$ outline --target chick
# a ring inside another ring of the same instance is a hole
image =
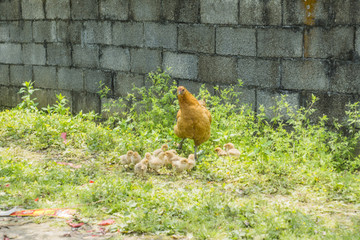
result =
[[[192,170],[190,169],[194,168],[196,163],[194,154],[191,154],[189,155],[187,161],[188,159],[188,166],[187,170]]]
[[[121,155],[120,158],[120,164],[123,165],[129,165],[131,162],[131,158],[133,154],[133,151],[129,150],[125,155]]]
[[[234,147],[234,144],[230,143],[228,143],[224,145],[224,147],[226,151],[230,157],[239,158],[241,154],[239,150]]]
[[[141,161],[141,157],[138,152],[133,152],[132,156],[131,157],[131,164],[135,165],[136,164],[140,162]]]
[[[148,166],[147,168],[149,162],[151,159],[151,154],[147,152],[145,155],[144,160],[143,158],[140,162],[135,165],[134,170],[135,174],[140,175],[144,176],[142,175],[146,174],[147,170]]]
[[[152,157],[150,161],[149,159],[149,167],[157,172],[158,170],[164,166],[165,162],[165,156],[166,158],[165,152],[161,152],[157,157]]]
[[[144,159],[135,165],[134,170],[135,174],[143,176],[146,174],[147,170],[148,161],[149,161],[148,159]]]
[[[180,157],[176,154],[176,150],[174,153],[174,150],[168,150],[170,151],[166,151],[165,154],[166,158],[165,161],[165,165],[167,166],[171,166],[173,161],[176,161],[180,159]]]
[[[162,152],[166,152],[168,149],[168,145],[166,144],[164,144],[160,147],[162,148],[156,149],[153,153],[153,155],[156,157],[157,156]]]
[[[178,173],[183,172],[183,171],[188,169],[189,163],[188,164],[188,159],[184,158],[180,158],[180,159],[172,161],[172,165],[176,172]]]
[[[219,157],[228,156],[228,153],[219,147],[215,148],[215,150],[217,154]]]

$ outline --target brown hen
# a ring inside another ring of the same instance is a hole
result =
[[[179,146],[180,150],[183,142],[186,138],[193,139],[195,145],[195,149],[194,154],[196,160],[198,155],[196,155],[198,146],[208,140],[210,136],[211,115],[204,105],[200,103],[185,87],[179,86],[177,90],[177,96],[179,101],[180,109],[177,114],[177,122],[174,128],[174,132],[178,137],[183,138]]]

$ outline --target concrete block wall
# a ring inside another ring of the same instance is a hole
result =
[[[217,85],[222,88],[241,79],[244,83],[241,102],[252,105],[256,111],[262,104],[268,109],[281,94],[288,94],[290,103],[296,107],[306,104],[313,93],[321,98],[317,106],[321,112],[331,117],[343,117],[346,103],[360,100],[360,2],[355,0],[158,0],[4,0],[0,2],[0,105],[13,107],[21,100],[16,94],[24,81],[35,80],[35,87],[41,89],[36,93],[42,107],[55,102],[55,94],[60,92],[68,97],[73,111],[101,110],[101,103],[98,93],[98,84],[101,80],[111,89],[112,97],[125,96],[133,86],[144,86],[147,73],[159,67],[164,69],[171,67],[171,75],[179,84],[184,85],[196,93],[203,82],[209,87]]]

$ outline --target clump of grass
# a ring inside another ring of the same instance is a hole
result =
[[[264,107],[256,115],[250,108],[240,105],[237,101],[240,93],[236,89],[240,86],[231,86],[226,89],[215,89],[216,95],[210,95],[206,88],[202,87],[198,97],[205,99],[213,117],[211,139],[200,146],[204,151],[194,170],[189,174],[172,176],[148,174],[145,178],[136,177],[132,172],[126,171],[117,164],[119,156],[130,149],[142,153],[154,150],[164,143],[174,146],[179,139],[172,132],[178,104],[175,93],[176,84],[164,71],[149,74],[147,87],[136,88],[127,96],[114,102],[123,112],[111,115],[105,122],[93,121],[100,117],[93,113],[72,115],[63,96],[57,94],[57,103],[44,109],[36,109],[36,99],[30,98],[34,90],[31,83],[26,83],[22,89],[23,101],[18,108],[0,111],[0,148],[0,202],[7,207],[20,205],[26,208],[59,207],[76,207],[81,211],[80,218],[86,218],[93,223],[108,217],[115,219],[117,223],[109,229],[127,234],[136,233],[193,236],[197,239],[234,239],[249,238],[270,239],[279,238],[296,239],[338,238],[345,237],[359,239],[358,203],[360,198],[359,158],[356,151],[359,135],[358,126],[360,117],[357,104],[349,105],[347,123],[335,123],[330,128],[328,117],[322,116],[316,123],[310,120],[314,111],[315,96],[309,106],[295,109],[288,105],[284,96],[273,109],[274,117],[267,120]],[[231,141],[242,153],[239,159],[217,156],[214,151],[215,147],[221,146]],[[56,164],[60,160],[83,165],[78,169]],[[181,154],[185,156],[191,152],[192,148],[189,143]],[[67,142],[61,137],[61,133],[67,133]],[[105,98],[106,88],[101,93]],[[21,150],[12,145],[21,146]]]

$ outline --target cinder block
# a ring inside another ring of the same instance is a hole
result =
[[[114,90],[115,96],[120,96],[124,97],[128,95],[127,94],[132,92],[133,86],[140,87],[144,86],[144,77],[143,75],[128,73],[118,72],[114,81]]]
[[[0,106],[10,107],[14,107],[22,101],[21,99],[21,95],[19,94],[18,93],[20,89],[19,87],[0,86]]]
[[[281,29],[258,29],[258,35],[257,40],[258,50],[257,54],[261,57],[302,57],[303,41],[303,35],[301,29],[295,29],[283,28]]]
[[[312,28],[308,31],[305,31],[304,42],[304,57],[327,58],[331,57],[333,58],[337,58],[349,60],[352,60],[353,56],[354,48],[354,27],[344,27],[337,27],[329,29],[318,27]]]
[[[254,89],[250,89],[243,87],[237,89],[239,90],[237,91],[241,92],[239,99],[241,105],[245,105],[249,107],[254,111],[256,110],[256,90]]]
[[[155,70],[159,67],[161,67],[161,52],[160,50],[140,49],[132,49],[130,50],[131,66],[131,72],[140,73],[147,73]]]
[[[356,32],[355,43],[355,49],[357,56],[360,56],[360,28],[358,28]]]
[[[98,8],[98,0],[87,0],[86,3],[82,0],[71,0],[71,18],[77,20],[93,19],[97,19],[99,15]]]
[[[0,41],[2,42],[6,42],[10,40],[10,33],[9,26],[8,22],[0,22]]]
[[[197,79],[198,75],[198,57],[194,55],[188,54],[182,54],[169,52],[165,52],[163,58],[164,56],[163,63],[163,68],[166,69],[171,68],[170,72],[170,76],[174,77],[175,78],[190,79],[194,80]]]
[[[259,0],[241,0],[239,7],[240,14],[239,15],[239,23],[246,25],[281,25],[281,20],[282,14],[281,10],[282,8],[281,4],[282,0],[271,0],[267,1]]]
[[[84,113],[89,113],[87,112],[95,111],[95,113],[100,113],[101,102],[98,94],[90,93],[86,93],[80,92],[82,93],[76,92],[72,92],[72,97],[73,101],[72,103],[73,109],[73,113],[78,113],[81,111]]]
[[[68,101],[66,107],[70,107],[70,112],[71,110],[72,101],[71,97],[71,93],[67,91],[61,91],[50,89],[40,89],[36,91],[35,91],[32,97],[36,98],[36,102],[38,103],[37,108],[39,109],[46,108],[48,105],[51,106],[55,105],[58,100],[56,96],[56,95],[61,93]]]
[[[8,43],[0,43],[0,63],[18,64],[22,63],[22,55],[21,46],[20,44]]]
[[[100,5],[100,14],[102,19],[117,20],[126,20],[128,19],[129,11],[129,0],[101,0]]]
[[[113,25],[113,44],[118,45],[131,46],[135,46],[142,47],[144,44],[144,24],[139,22],[115,22]]]
[[[68,90],[81,91],[84,89],[83,72],[81,69],[73,68],[59,68],[58,71],[58,85],[60,89]]]
[[[199,21],[200,4],[200,0],[184,0],[180,1],[168,0],[163,0],[163,6],[162,17],[167,20],[172,21],[178,22],[193,23],[198,23]]]
[[[359,94],[360,92],[360,65],[357,61],[357,63],[342,62],[343,63],[337,63],[337,64],[333,78],[331,82],[331,91],[345,93],[352,93]]]
[[[105,44],[111,44],[112,39],[111,30],[111,23],[107,21],[100,22],[94,21],[88,21],[84,23],[83,36],[83,42],[86,44],[92,44],[96,43]]]
[[[161,0],[131,0],[130,3],[130,13],[133,19],[137,21],[156,21],[160,19],[161,7]]]
[[[332,7],[334,19],[335,24],[342,25],[360,24],[360,17],[358,13],[358,12],[360,8],[360,3],[359,1],[349,0],[344,0],[342,1],[332,1],[333,5]]]
[[[253,86],[265,88],[278,88],[280,85],[280,60],[270,60],[258,58],[239,58],[237,67],[238,71],[238,78],[242,80],[245,86]]]
[[[9,72],[9,65],[6,65],[0,64],[0,85],[8,85],[10,81],[9,82],[10,77]]]
[[[32,42],[33,37],[32,28],[32,22],[30,21],[15,21],[8,23],[10,37],[11,41],[15,42],[19,42],[24,43]]]
[[[354,102],[354,97],[350,95],[346,94],[327,93],[319,92],[302,92],[300,96],[301,106],[308,106],[312,99],[313,93],[317,97],[318,101],[314,104],[313,108],[317,110],[310,116],[313,121],[318,121],[320,116],[321,117],[324,115],[328,116],[330,124],[335,118],[341,122],[345,119],[345,113],[347,104]]]
[[[212,56],[199,56],[199,78],[201,82],[208,83],[213,83],[228,84],[235,83],[237,79],[236,58],[232,57]]]
[[[46,14],[46,18],[51,19],[69,19],[70,17],[70,0],[46,0],[46,6],[45,4]]]
[[[218,1],[200,0],[200,9],[201,21],[202,23],[223,24],[237,24],[238,22],[238,0],[226,0]]]
[[[21,13],[20,8],[21,0],[13,0],[9,1],[0,1],[0,20],[17,20],[21,19]]]
[[[44,45],[42,44],[28,43],[30,44],[23,44],[23,61],[25,64],[44,65],[45,65],[46,61],[46,51]]]
[[[84,71],[84,75],[85,91],[93,93],[97,93],[100,89],[100,82],[106,86],[111,89],[112,74],[108,71],[94,70],[87,69],[85,70]]]
[[[46,88],[55,89],[57,88],[56,75],[56,69],[55,67],[45,66],[33,66],[33,70],[34,80],[35,84],[34,84],[36,88]]]
[[[33,27],[33,38],[35,42],[45,42],[43,41],[50,42],[55,42],[56,40],[56,22],[54,21],[34,21],[32,25]]]
[[[83,25],[82,22],[78,21],[58,21],[56,25],[57,35],[57,41],[69,43],[70,42],[73,44],[77,44],[81,43],[83,29]]]
[[[22,4],[21,6],[22,8],[22,15],[23,19],[43,19],[45,15],[44,16],[43,1],[41,0],[21,0]]]
[[[301,25],[305,24],[310,25],[326,25],[330,23],[329,19],[329,1],[284,1],[283,8],[284,8],[283,17],[284,25],[290,26],[293,25]]]
[[[130,71],[130,54],[128,49],[127,49],[116,47],[110,46],[112,47],[105,47],[101,49],[101,51],[100,66],[107,69],[125,71]]]
[[[96,45],[83,45],[85,46],[79,45],[74,45],[73,48],[73,62],[75,66],[84,67],[98,67],[99,65],[99,47]]]
[[[326,73],[328,69],[326,62],[318,60],[303,60],[299,61],[293,60],[283,60],[282,65],[282,84],[285,89],[308,90],[312,90],[329,91],[329,80]]]
[[[274,118],[278,113],[274,112],[274,107],[278,107],[278,103],[280,100],[282,95],[286,95],[285,101],[288,103],[290,108],[294,111],[295,111],[299,108],[300,102],[300,97],[299,93],[283,92],[278,92],[262,90],[258,90],[257,93],[257,112],[260,113],[260,107],[263,106],[264,108],[264,112],[267,118],[270,119]],[[289,116],[287,114],[286,109],[282,109],[281,115],[283,115],[283,119],[288,119]]]
[[[33,80],[33,73],[32,66],[28,65],[10,65],[10,82],[12,86],[22,86],[24,82],[28,82]]]
[[[71,47],[69,44],[57,43],[52,43],[47,45],[47,64],[51,65],[66,66],[70,66],[71,64]]]
[[[217,29],[216,36],[216,51],[218,54],[229,55],[254,56],[256,56],[256,29],[238,28],[225,27],[221,27]]]
[[[214,27],[207,26],[203,25],[180,25],[178,31],[178,49],[182,51],[191,51],[207,53],[215,53],[215,31]]]
[[[144,27],[145,37],[145,42],[147,47],[159,47],[167,49],[176,49],[177,39],[177,32],[176,25],[174,24],[167,24],[149,23],[145,23]]]
[[[203,84],[206,90],[207,89],[211,95],[213,95],[215,94],[214,85],[207,83],[206,84],[201,82],[189,80],[181,79],[179,80],[178,81],[178,86],[183,86],[196,97],[198,98],[198,96],[200,92],[200,88],[201,88]]]

